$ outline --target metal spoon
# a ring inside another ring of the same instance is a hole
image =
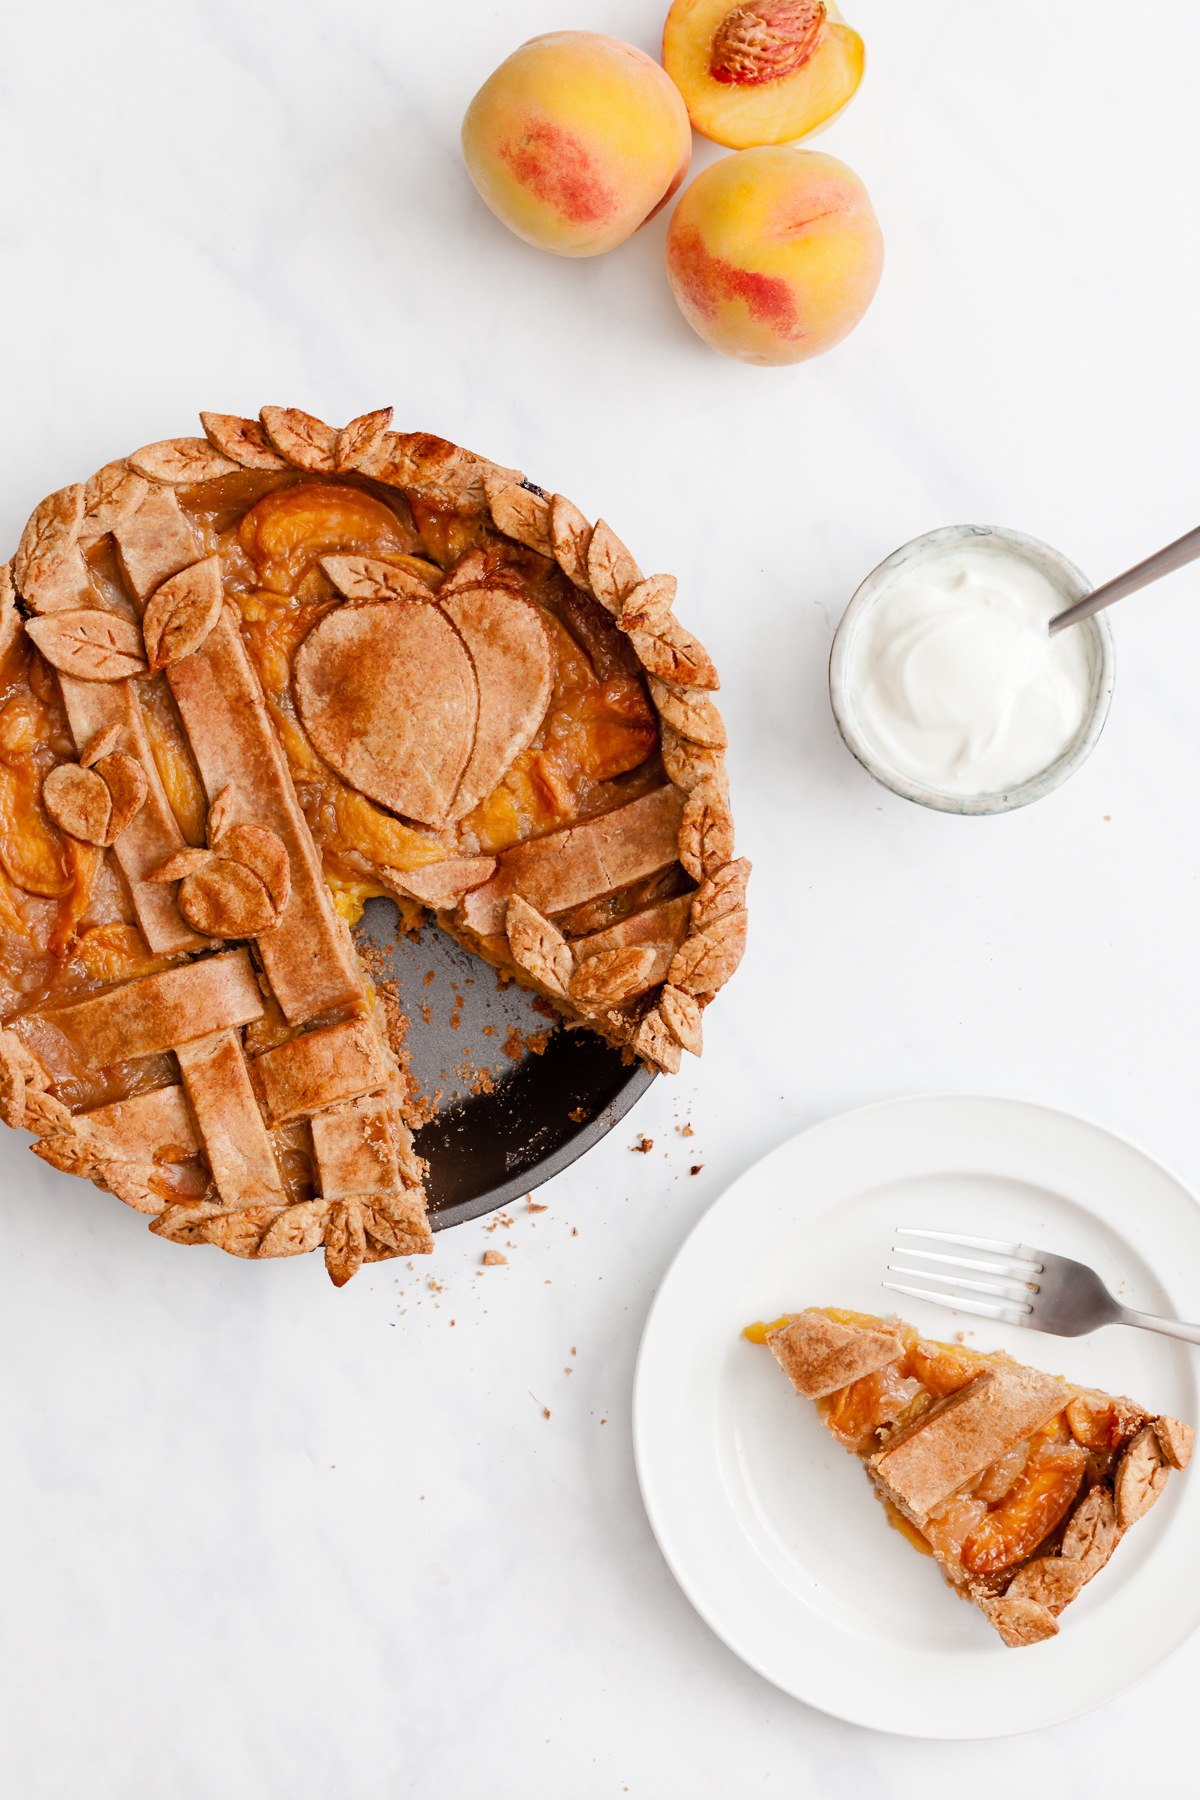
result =
[[[1050,636],[1111,605],[1122,598],[1200,557],[1200,528],[1197,528],[1154,554],[1128,571],[1100,587],[1051,619],[1048,628]]]

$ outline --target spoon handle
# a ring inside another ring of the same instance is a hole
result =
[[[1200,527],[1167,546],[1126,572],[1103,585],[1050,620],[1049,633],[1053,635],[1200,557]]]

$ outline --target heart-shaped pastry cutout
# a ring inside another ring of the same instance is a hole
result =
[[[449,811],[451,819],[460,820],[495,789],[518,754],[530,744],[544,716],[551,697],[555,660],[547,632],[534,606],[504,588],[480,586],[448,595],[438,603],[462,636],[473,662],[479,689],[479,713],[472,753]]]
[[[435,605],[418,601],[395,600],[340,608],[326,615],[305,638],[294,663],[295,693],[304,728],[321,755],[356,789],[401,815],[435,827],[444,825],[475,743],[479,693],[470,657],[452,624]]]

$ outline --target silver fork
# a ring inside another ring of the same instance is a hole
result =
[[[969,1271],[989,1278],[983,1281],[936,1269],[888,1267],[890,1272],[938,1283],[953,1290],[967,1290],[967,1295],[937,1292],[884,1280],[885,1289],[1016,1326],[1028,1326],[1050,1334],[1075,1337],[1111,1323],[1133,1325],[1200,1345],[1200,1326],[1155,1316],[1124,1307],[1110,1294],[1090,1266],[1025,1245],[977,1237],[898,1227],[896,1235],[987,1253],[987,1261],[895,1244],[891,1252],[955,1271]],[[993,1296],[987,1300],[968,1295]]]

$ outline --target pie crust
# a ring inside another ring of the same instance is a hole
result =
[[[290,1255],[320,1247],[339,1286],[367,1261],[432,1249],[397,1004],[359,960],[350,928],[373,893],[395,897],[406,929],[430,914],[462,944],[550,1001],[568,1021],[666,1073],[702,1047],[702,1014],[744,952],[748,863],[735,857],[714,664],[673,614],[674,578],[643,574],[612,529],[508,470],[429,434],[392,432],[390,408],[364,415],[339,431],[296,409],[264,407],[258,420],[203,413],[204,436],[155,443],[48,497],[33,513],[0,586],[0,1117],[35,1134],[34,1153],[119,1195],[173,1243],[210,1243],[246,1258]]]
[[[1194,1446],[1194,1430],[1176,1419],[1148,1414],[1136,1401],[1078,1387],[1008,1358],[926,1340],[901,1320],[813,1308],[746,1331],[751,1340],[766,1343],[800,1395],[815,1400],[825,1425],[844,1447],[859,1456],[892,1523],[924,1554],[934,1556],[954,1591],[978,1605],[1008,1647],[1021,1647],[1058,1634],[1060,1613],[1106,1563],[1122,1536],[1156,1502],[1172,1469],[1186,1468]]]

